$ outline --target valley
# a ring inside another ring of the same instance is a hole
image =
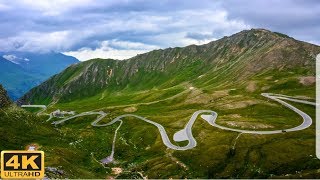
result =
[[[41,83],[51,76],[55,74],[60,72],[68,66],[79,62],[76,58],[64,55],[60,53],[53,53],[55,52],[47,53],[43,53],[9,52],[0,52],[0,83],[6,88],[11,99],[16,100],[31,89],[33,87]]]
[[[101,132],[101,136],[105,136],[105,138],[110,139],[106,142],[99,142],[105,144],[100,146],[99,150],[94,147],[90,150],[96,159],[99,159],[106,163],[105,167],[121,167],[128,171],[128,167],[122,165],[126,162],[132,162],[127,160],[130,156],[121,155],[124,148],[128,149],[133,149],[135,153],[134,154],[145,154],[150,152],[149,146],[153,144],[150,140],[152,136],[144,133],[145,130],[149,131],[152,130],[153,137],[157,137],[156,140],[158,148],[164,145],[168,146],[167,144],[176,141],[173,137],[174,137],[174,133],[180,132],[179,131],[183,125],[175,125],[177,128],[172,129],[172,125],[167,126],[168,122],[164,127],[160,128],[165,132],[167,138],[160,137],[158,136],[159,130],[155,130],[158,128],[153,128],[145,123],[140,123],[136,121],[141,118],[143,121],[144,117],[124,114],[126,112],[122,111],[123,116],[114,117],[121,112],[116,113],[110,110],[106,111],[110,113],[96,112],[83,112],[75,116],[73,116],[63,119],[64,120],[55,119],[53,123],[57,125],[56,127],[66,130],[70,128],[73,129],[75,135],[81,132],[80,139],[77,140],[79,144],[75,145],[76,147],[81,148],[80,144],[85,144],[90,142],[83,142],[86,141],[92,141],[91,136],[87,137],[90,139],[85,138],[83,133],[87,132],[87,133],[95,131]],[[279,125],[280,130],[267,131],[267,135],[258,135],[266,132],[264,129],[247,131],[247,130],[232,129],[231,127],[219,125],[221,121],[220,121],[218,117],[218,125],[213,122],[212,126],[217,128],[209,128],[207,123],[200,123],[205,121],[195,121],[195,124],[193,126],[193,136],[191,133],[191,137],[195,137],[194,141],[197,142],[198,140],[197,146],[194,145],[193,149],[186,148],[190,150],[184,151],[189,155],[188,151],[199,151],[198,149],[202,150],[208,147],[207,140],[209,136],[211,139],[215,139],[219,138],[222,134],[229,134],[229,139],[222,138],[219,142],[226,145],[229,144],[230,149],[226,148],[224,152],[219,152],[223,154],[227,153],[237,153],[235,154],[241,153],[243,147],[249,146],[249,147],[253,144],[257,144],[256,140],[261,138],[265,141],[268,139],[273,140],[271,139],[277,138],[284,139],[281,141],[285,141],[294,137],[293,133],[300,137],[300,132],[305,133],[314,131],[310,129],[309,130],[305,129],[311,125],[310,119],[306,118],[302,124],[301,119],[296,117],[295,113],[288,113],[292,110],[287,110],[281,106],[276,106],[276,108],[280,108],[285,115],[279,115],[283,117],[280,123],[288,124],[286,125]],[[259,136],[254,138],[254,136],[250,138],[251,135],[245,133],[237,140],[239,144],[233,147],[233,141],[229,141],[236,138],[239,132],[246,132],[252,134],[256,134]],[[302,106],[298,104],[294,106],[296,106],[303,111],[305,111],[310,114],[311,107],[307,104]],[[176,147],[176,145],[172,146],[169,145],[169,149],[163,148],[156,150],[157,154],[167,153],[171,149]],[[190,141],[180,142],[176,142],[178,146],[185,147],[190,147]],[[156,118],[156,125],[159,122],[167,122],[167,120],[163,121],[162,118],[168,119],[169,117],[160,115],[159,118]],[[127,131],[132,128],[134,129],[129,131],[136,135],[133,137],[129,137],[131,136],[124,137],[124,132],[129,132]],[[283,127],[293,128],[292,132],[283,132]],[[182,162],[190,169],[193,165],[182,160]],[[207,120],[212,120],[215,118],[210,119],[211,110],[208,116],[203,116],[205,119],[210,118]],[[139,111],[141,106],[147,106],[145,105],[138,105],[138,111],[134,113],[142,114]],[[179,153],[174,151],[174,157],[179,157]],[[158,117],[150,114],[147,120],[152,119],[152,117]],[[190,110],[188,110],[188,113],[184,113],[186,117],[190,116]],[[113,137],[116,137],[116,132],[118,133],[117,139],[113,143]],[[158,103],[163,103],[167,101],[162,101],[153,104],[155,106],[160,104]],[[91,124],[93,128],[88,128],[87,124]],[[170,117],[174,119],[178,115],[175,115]],[[194,120],[199,118],[197,116],[193,116]],[[107,125],[111,126],[107,128],[101,128]],[[180,139],[185,139],[189,139],[185,137],[180,137]],[[261,116],[267,116],[263,112]],[[292,123],[291,118],[293,118],[295,122]],[[126,120],[126,122],[122,124],[122,120]],[[293,126],[299,127],[299,129],[295,129]],[[282,154],[281,149],[277,153]],[[297,154],[305,154],[305,152],[301,152]],[[137,150],[144,152],[137,153]],[[96,120],[95,117],[96,115],[99,115]],[[246,144],[241,144],[241,142],[246,142]],[[106,159],[106,155],[111,155],[109,156]],[[283,98],[283,97],[279,95],[279,98]],[[143,141],[149,140],[147,143]],[[296,149],[297,145],[293,145]],[[115,151],[111,150],[115,147]],[[231,131],[236,130],[236,133]],[[247,120],[248,124],[251,122]],[[66,132],[71,133],[70,130]],[[198,132],[205,132],[202,134]],[[47,121],[44,118],[43,121]],[[100,120],[103,123],[99,123]],[[213,132],[219,132],[218,134]],[[272,135],[273,132],[276,135]],[[234,136],[230,136],[232,133]],[[108,158],[112,156],[112,159]],[[141,169],[137,171],[141,172]],[[115,123],[120,122],[121,124]],[[314,125],[311,126],[313,129]],[[169,142],[165,141],[168,139]],[[142,137],[137,137],[140,135]],[[182,159],[178,158],[180,161]],[[294,101],[295,99],[291,99]],[[69,122],[69,120],[73,120]],[[139,128],[143,128],[142,130]],[[87,145],[84,147],[88,147]],[[235,150],[231,149],[235,148]],[[207,138],[204,137],[208,136]],[[259,138],[257,137],[262,136]],[[203,152],[207,153],[206,151]]]
[[[315,178],[319,176],[320,163],[315,154],[315,109],[315,57],[320,51],[320,47],[263,29],[251,29],[199,46],[193,45],[189,46],[156,50],[121,61],[109,59],[94,59],[73,65],[34,88],[17,101],[19,105],[25,105],[25,111],[15,106],[1,111],[0,120],[5,122],[0,129],[0,133],[5,134],[10,132],[15,138],[2,137],[1,142],[5,142],[2,148],[20,149],[31,143],[36,143],[46,154],[46,164],[50,167],[63,171],[63,175],[55,172],[47,175],[52,178],[134,178],[194,178]],[[51,114],[57,110],[76,113],[63,117],[56,117]],[[21,129],[28,133],[13,130],[12,122],[18,125],[13,129]],[[122,169],[113,177],[114,168]],[[37,107],[44,108],[39,112],[35,112]],[[36,124],[35,128],[29,128],[30,124]]]
[[[312,125],[312,120],[310,116],[300,110],[289,104],[279,99],[284,99],[290,101],[306,104],[312,105],[316,105],[315,103],[303,100],[293,99],[289,96],[266,94],[268,93],[263,93],[262,96],[266,97],[278,102],[294,111],[298,114],[303,118],[303,123],[299,126],[288,129],[281,130],[267,131],[242,130],[238,129],[234,129],[222,126],[215,123],[218,115],[216,112],[208,110],[199,110],[193,113],[192,117],[190,119],[183,129],[175,133],[173,138],[175,142],[188,141],[187,145],[183,147],[177,146],[172,144],[167,134],[165,129],[162,125],[155,122],[147,119],[143,117],[132,114],[125,114],[117,117],[108,123],[104,124],[97,124],[108,115],[102,111],[98,112],[92,112],[92,111],[80,113],[80,114],[65,118],[64,119],[52,122],[52,124],[56,126],[64,123],[69,120],[84,116],[93,115],[99,115],[96,120],[91,123],[92,126],[97,127],[104,127],[109,126],[117,122],[121,122],[115,132],[115,133],[112,145],[112,151],[110,156],[109,156],[111,160],[107,161],[108,162],[102,160],[102,163],[107,164],[113,161],[115,142],[117,133],[123,123],[122,118],[131,117],[144,121],[153,125],[157,127],[161,136],[164,145],[171,149],[178,150],[188,150],[196,147],[197,143],[192,134],[192,127],[195,121],[200,114],[202,119],[206,121],[212,126],[225,130],[233,131],[241,133],[256,134],[274,134],[290,132],[299,131],[307,128]],[[46,105],[22,105],[21,107],[27,108],[30,107],[37,107],[41,108],[46,109]],[[45,121],[50,121],[52,118],[52,113],[49,114],[50,118]],[[207,113],[209,115],[203,115]]]

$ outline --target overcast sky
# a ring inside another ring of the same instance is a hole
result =
[[[4,52],[15,51],[21,51],[42,53],[51,51],[60,52],[74,56],[81,60],[85,60],[98,57],[105,58],[125,59],[141,53],[155,49],[206,43],[245,29],[256,28],[263,28],[287,34],[297,39],[320,45],[320,0],[314,0],[183,0],[80,0],[0,0],[0,51]]]

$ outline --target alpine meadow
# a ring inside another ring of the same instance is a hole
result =
[[[73,64],[29,91],[13,104],[8,99],[5,90],[0,89],[0,149],[24,149],[32,143],[45,152],[46,177],[51,178],[108,178],[131,179],[136,178],[167,179],[202,178],[320,178],[320,163],[315,154],[315,133],[316,63],[315,58],[320,52],[320,46],[297,40],[284,34],[263,29],[253,29],[242,31],[205,44],[153,50],[124,60],[104,59],[93,59]]]

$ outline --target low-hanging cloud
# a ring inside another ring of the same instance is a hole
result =
[[[114,39],[115,40],[105,41],[101,42],[99,47],[95,48],[96,49],[88,48],[82,48],[75,51],[64,52],[64,54],[73,56],[77,57],[82,61],[97,58],[97,57],[106,58],[116,59],[120,60],[127,59],[136,55],[144,53],[154,49],[159,49],[159,46],[149,45],[137,42],[121,41]]]

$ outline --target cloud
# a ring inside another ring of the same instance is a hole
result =
[[[187,33],[186,37],[189,38],[197,40],[201,40],[210,39],[214,36],[213,35],[212,33],[198,33],[194,32],[192,33]]]
[[[106,58],[116,59],[120,60],[127,59],[136,55],[144,53],[154,49],[159,49],[159,47],[157,46],[140,43],[138,42],[120,41],[116,39],[112,39],[114,40],[107,41],[103,41],[98,48],[93,49],[89,48],[82,48],[76,51],[74,51],[64,52],[64,54],[76,57],[77,58],[82,61],[83,61],[96,58],[103,58],[108,59]]]
[[[11,7],[5,4],[1,4],[0,2],[0,11],[6,11],[11,9]]]
[[[320,18],[320,5],[319,1],[315,0],[306,1],[300,0],[268,0],[250,1],[250,3],[245,0],[230,0],[228,1],[221,1],[220,7],[226,10],[229,14],[229,18],[234,19],[242,19],[253,27],[257,27],[269,29],[273,31],[278,31],[289,35],[300,40],[311,42],[320,42],[320,34],[318,33],[320,29],[319,16]]]
[[[103,47],[110,47],[116,49],[125,49],[144,50],[148,50],[160,48],[157,46],[153,45],[149,45],[137,42],[122,41],[116,40],[118,39],[114,39],[110,41],[103,41],[101,45]]]
[[[240,20],[229,20],[227,11],[217,9],[203,9],[199,7],[203,11],[198,11],[193,8],[176,6],[176,8],[170,10],[169,2],[157,4],[151,4],[144,1],[138,1],[146,3],[145,8],[141,8],[131,1],[121,1],[105,3],[101,5],[101,2],[91,1],[86,7],[83,5],[90,1],[79,1],[77,6],[65,1],[58,1],[50,8],[50,1],[45,1],[39,4],[33,4],[33,1],[24,1],[24,4],[30,5],[25,14],[32,25],[28,25],[21,20],[23,15],[16,14],[15,20],[19,22],[19,30],[14,34],[10,33],[9,27],[7,36],[4,32],[2,39],[0,34],[0,48],[4,51],[22,51],[41,52],[52,51],[80,53],[84,56],[78,59],[86,59],[93,57],[116,57],[120,59],[131,56],[153,49],[180,46],[184,46],[192,44],[202,44],[216,39],[222,35],[229,34],[250,27]],[[195,33],[202,34],[211,33],[212,37],[205,39],[194,39],[190,35]],[[62,10],[58,8],[59,12],[48,15],[49,10],[55,12],[58,6],[63,6]],[[106,50],[102,48],[108,46],[108,50],[105,54],[101,52]],[[10,24],[4,24],[4,28],[8,26],[16,27]],[[104,12],[100,7],[104,7],[109,12]],[[160,11],[166,7],[168,11]],[[103,43],[109,43],[104,46]]]
[[[90,0],[53,0],[55,1],[49,0],[43,0],[39,1],[29,0],[22,0],[21,3],[21,5],[27,6],[29,9],[37,11],[41,13],[42,15],[47,16],[55,16],[63,14],[64,12],[72,10],[78,8],[85,7],[89,5],[94,3],[94,1]]]
[[[22,32],[16,36],[12,37],[4,38],[0,39],[0,49],[3,51],[13,51],[36,52],[40,52],[40,53],[49,51],[54,50],[58,51],[69,47],[75,42],[73,38],[72,40],[72,36],[71,32],[67,31],[58,31],[56,32],[43,33],[35,32]]]
[[[90,0],[43,0],[39,1],[27,0],[16,1],[8,0],[0,0],[0,49],[7,52],[14,51],[43,52],[54,51],[76,53],[84,59],[99,57],[109,58],[114,57],[121,59],[153,49],[188,45],[193,44],[203,44],[240,31],[254,27],[259,28],[265,28],[275,31],[281,32],[298,39],[320,44],[320,24],[318,20],[320,10],[318,1],[286,0],[280,1],[268,0],[253,1],[249,3],[243,0],[232,0],[228,1],[220,0],[215,1],[209,0],[202,0],[201,3],[191,0],[160,1],[138,0],[112,0],[108,1]]]
[[[147,52],[149,50],[168,47],[185,46],[192,44],[200,45],[217,39],[218,37],[234,33],[250,27],[242,21],[228,20],[227,16],[227,12],[220,10],[196,12],[189,10],[183,10],[173,13],[169,13],[158,15],[153,15],[148,12],[138,13],[136,12],[130,13],[120,19],[115,20],[111,20],[94,28],[95,30],[108,29],[108,33],[103,35],[107,38],[117,38],[114,40],[105,40],[101,42],[100,47],[93,47],[89,48],[85,45],[69,55],[73,55],[81,60],[88,59],[88,57],[105,57],[121,59],[125,59],[141,53]],[[197,39],[193,36],[191,37],[192,34],[210,34],[210,37],[208,36],[202,39]],[[103,51],[104,44],[106,44],[108,50],[103,53]],[[136,18],[129,18],[133,16]]]

